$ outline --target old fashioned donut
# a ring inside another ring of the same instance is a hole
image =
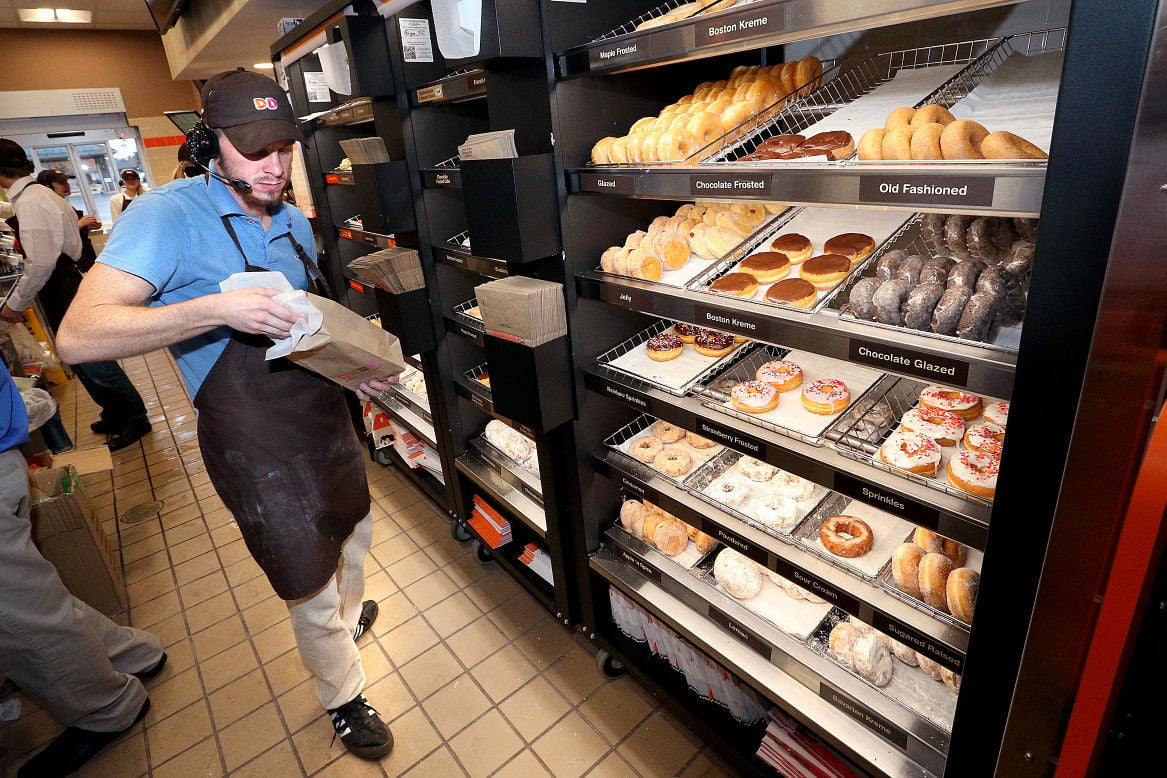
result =
[[[772,303],[788,305],[798,308],[810,308],[817,300],[817,291],[811,283],[801,278],[788,278],[771,285],[765,293],[765,300]]]
[[[969,451],[959,451],[949,460],[947,468],[948,478],[953,485],[971,494],[987,499],[993,499],[1000,463],[999,455]]]
[[[682,340],[674,334],[666,331],[650,337],[645,344],[646,352],[650,359],[660,362],[669,361],[680,356],[683,350],[684,344]]]
[[[801,517],[802,513],[797,501],[781,495],[772,494],[754,501],[754,515],[765,526],[779,530],[790,529],[797,521]]]
[[[911,125],[918,127],[933,123],[938,123],[942,125],[946,125],[955,121],[955,118],[947,108],[936,104],[930,104],[917,108],[911,119]]]
[[[689,431],[686,436],[686,442],[692,448],[701,450],[711,448],[717,445],[714,441]]]
[[[889,280],[895,276],[895,272],[900,264],[909,257],[908,253],[901,249],[893,249],[895,250],[885,251],[876,262],[875,269],[875,277],[882,281]]]
[[[969,427],[966,432],[964,438],[964,445],[970,450],[977,452],[1000,455],[1003,448],[1005,429],[995,424],[988,423]]]
[[[919,284],[911,291],[906,302],[904,312],[904,324],[909,328],[921,331],[929,331],[931,327],[931,321],[936,306],[946,290],[942,284],[931,282]]]
[[[694,348],[699,354],[712,357],[722,357],[731,352],[736,344],[734,336],[711,330],[705,330],[697,334],[694,341]]]
[[[973,120],[961,119],[947,125],[941,135],[940,141],[944,160],[954,160],[983,159],[983,155],[980,150],[981,142],[989,133],[986,128]]]
[[[904,310],[911,287],[909,282],[901,278],[894,278],[881,284],[876,290],[873,296],[873,304],[875,315],[875,320],[883,324],[902,327]]]
[[[909,124],[901,124],[886,130],[884,135],[881,149],[882,159],[887,160],[912,160],[911,143],[915,128]]]
[[[801,264],[811,257],[813,247],[812,243],[806,236],[795,233],[787,233],[778,236],[772,240],[768,250],[784,254],[794,264]]]
[[[997,131],[987,134],[981,142],[981,154],[986,159],[1048,159],[1048,154],[1038,146],[1019,136],[1005,131]]]
[[[653,467],[665,474],[674,477],[679,477],[689,472],[692,468],[692,459],[689,453],[679,448],[663,449],[653,460]]]
[[[920,561],[927,552],[924,548],[915,543],[908,542],[899,544],[893,552],[892,559],[892,569],[893,579],[898,589],[908,595],[919,599],[921,597],[918,570]]]
[[[845,256],[838,254],[823,254],[808,260],[799,267],[799,276],[809,282],[817,289],[829,289],[833,287],[849,273],[852,267],[851,261]]]
[[[990,339],[990,328],[1003,305],[1004,299],[1001,295],[991,292],[982,292],[978,291],[973,294],[966,305],[957,328],[957,337],[969,340],[984,342]]]
[[[666,521],[658,523],[652,535],[648,540],[654,547],[667,556],[675,556],[681,553],[688,547],[689,537],[684,523],[675,519],[667,519]]]
[[[913,287],[919,283],[922,270],[927,258],[921,255],[910,255],[898,266],[893,277],[907,281],[909,286]]]
[[[943,133],[945,125],[938,123],[927,123],[916,126],[909,143],[910,158],[914,160],[944,160],[943,153],[940,142],[940,138]]]
[[[824,245],[824,254],[835,254],[846,256],[854,266],[869,255],[875,247],[875,241],[871,236],[859,233],[842,233],[827,240]]]
[[[926,553],[937,553],[942,554],[950,559],[956,567],[963,565],[967,554],[967,549],[963,544],[943,536],[936,532],[924,527],[915,527],[912,542],[924,549]]]
[[[990,404],[984,408],[984,413],[985,421],[1003,428],[1007,426],[1010,402],[1005,401],[999,401]]]
[[[791,264],[786,255],[778,252],[760,252],[747,257],[738,264],[737,269],[754,276],[760,284],[765,283],[773,283],[785,277],[790,272]]]
[[[631,455],[638,460],[645,463],[651,463],[655,460],[656,456],[662,452],[663,448],[662,442],[656,437],[650,435],[639,438],[632,442],[629,450]]]
[[[890,651],[888,647],[878,634],[872,633],[859,636],[855,641],[853,647],[854,670],[862,677],[877,686],[886,686],[891,680],[894,671]]]
[[[861,278],[849,291],[848,302],[852,312],[857,318],[867,321],[873,321],[875,317],[875,310],[873,300],[873,295],[883,281],[876,277]]]
[[[901,425],[904,430],[910,432],[918,432],[932,439],[938,444],[945,447],[951,447],[961,440],[964,434],[966,425],[963,418],[948,411],[916,407],[907,411],[901,419]]]
[[[947,595],[946,588],[948,576],[955,567],[951,560],[942,554],[936,553],[927,553],[921,558],[918,569],[921,598],[926,604],[943,612],[947,612]]]
[[[850,669],[854,669],[854,645],[856,640],[863,635],[850,622],[842,621],[833,627],[828,638],[828,648],[839,663]]]
[[[780,392],[789,391],[799,386],[803,379],[803,372],[801,367],[794,362],[787,360],[778,360],[767,362],[759,366],[755,373],[755,379],[770,383]]]
[[[657,421],[652,425],[651,430],[652,435],[658,438],[663,443],[675,443],[685,436],[686,432],[681,428],[665,421]]]
[[[590,159],[593,164],[602,165],[611,162],[609,155],[609,148],[616,139],[613,135],[601,139],[593,146]]]
[[[762,381],[751,380],[740,383],[731,390],[731,404],[735,409],[748,413],[764,413],[774,409],[779,404],[779,392],[772,384]]]
[[[946,386],[935,384],[926,387],[919,393],[919,402],[921,407],[928,409],[942,410],[952,412],[967,421],[975,420],[981,415],[983,408],[983,401],[979,396]]]
[[[889,114],[885,123],[885,129],[890,130],[899,126],[910,126],[912,119],[916,113],[916,109],[910,106],[895,109]]]
[[[712,291],[744,298],[751,298],[756,295],[758,288],[758,281],[752,274],[741,272],[730,272],[714,280],[708,288]]]
[[[825,548],[832,554],[845,558],[853,558],[861,556],[869,552],[874,545],[874,536],[869,525],[856,517],[841,515],[828,518],[820,525],[819,538]]]
[[[942,458],[940,447],[930,438],[919,433],[898,430],[891,433],[880,447],[878,454],[879,460],[898,469],[921,475],[932,476],[938,471]]]
[[[707,485],[704,492],[715,500],[733,508],[740,507],[750,496],[750,485],[745,478],[733,472],[726,472],[716,478]]]
[[[849,389],[843,381],[838,379],[823,378],[814,380],[802,388],[801,401],[804,408],[812,413],[822,415],[832,415],[842,412],[849,405],[851,397]]]
[[[946,587],[946,601],[949,612],[955,617],[966,624],[971,624],[974,609],[979,586],[979,573],[971,568],[960,567],[952,571],[947,578]]]
[[[733,549],[726,548],[719,553],[714,563],[713,571],[718,584],[729,594],[739,600],[749,599],[757,595],[761,590],[763,581],[761,571],[756,563]]]
[[[858,158],[862,161],[877,161],[883,159],[882,151],[884,139],[887,131],[883,128],[874,128],[865,132],[861,137],[858,147]]]

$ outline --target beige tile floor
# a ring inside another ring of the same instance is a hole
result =
[[[132,623],[161,635],[171,659],[163,673],[148,684],[153,706],[145,721],[82,769],[83,778],[254,776],[565,776],[726,776],[710,753],[630,679],[604,681],[586,642],[572,636],[496,566],[475,563],[470,548],[451,539],[448,520],[400,472],[368,462],[375,523],[374,542],[366,567],[367,595],[380,601],[381,616],[362,644],[368,698],[391,724],[397,747],[383,762],[365,762],[349,755],[337,741],[315,698],[314,687],[296,652],[287,613],[248,554],[238,530],[210,484],[197,447],[194,413],[169,354],[158,352],[123,363],[148,404],[154,429],[141,443],[116,454],[114,471],[88,483],[88,494],[107,531],[119,533]],[[3,767],[6,776],[60,730],[60,726],[27,697],[22,717],[7,729]],[[66,425],[79,448],[102,444],[88,429],[98,411],[76,380],[56,390]],[[163,500],[161,517],[134,525],[116,519],[135,504]]]

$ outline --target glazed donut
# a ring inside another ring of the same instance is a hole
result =
[[[731,404],[737,410],[748,413],[764,413],[774,409],[779,404],[779,392],[774,386],[766,382],[751,380],[740,383],[731,390]]]
[[[882,160],[912,160],[911,143],[915,128],[909,124],[901,124],[886,130],[884,135],[881,150]]]
[[[660,362],[669,361],[680,356],[683,350],[684,343],[679,337],[672,333],[666,331],[650,337],[645,344],[647,354],[651,360]]]
[[[685,127],[670,127],[661,131],[654,146],[654,157],[656,161],[669,162],[674,162],[682,160],[687,156],[693,148],[692,135],[687,133],[687,122]]]
[[[882,283],[880,279],[875,277],[869,277],[861,279],[853,285],[849,293],[848,302],[853,313],[857,318],[867,321],[873,321],[875,317],[875,310],[873,300],[874,293]]]
[[[885,123],[885,129],[890,130],[899,126],[910,126],[912,120],[917,110],[912,107],[901,107],[890,112]]]
[[[652,463],[655,459],[657,455],[663,451],[663,444],[658,438],[650,435],[636,439],[632,442],[629,449],[630,454],[636,459],[645,463]]]
[[[940,140],[944,160],[956,160],[979,159],[984,158],[980,150],[982,141],[989,133],[987,129],[975,121],[964,119],[954,121],[946,126],[942,132]]]
[[[951,258],[944,256],[938,256],[927,259],[921,268],[919,274],[919,283],[932,283],[939,284],[942,291],[947,287],[948,274],[955,264]]]
[[[858,157],[861,160],[872,161],[883,160],[882,154],[883,142],[887,131],[883,128],[874,128],[865,132],[861,137],[858,147]]]
[[[943,612],[947,612],[947,597],[946,588],[948,576],[955,567],[950,559],[942,554],[936,553],[927,553],[920,560],[918,571],[921,598],[926,604]]]
[[[875,247],[875,241],[871,236],[858,233],[844,233],[834,236],[826,241],[823,248],[824,254],[837,254],[847,257],[853,266],[857,264],[869,255]]]
[[[741,261],[736,269],[754,276],[759,283],[773,283],[787,276],[791,267],[790,262],[786,255],[778,252],[759,252],[748,257]]]
[[[713,571],[718,584],[730,595],[741,600],[752,598],[761,591],[763,581],[761,571],[756,563],[733,549],[726,548],[719,553],[714,564]]]
[[[685,436],[686,432],[681,428],[664,421],[657,421],[652,425],[651,430],[652,435],[666,444],[675,443]]]
[[[952,571],[947,578],[946,587],[946,600],[948,611],[959,620],[967,624],[971,624],[976,599],[979,587],[979,573],[971,568],[960,567]]]
[[[911,287],[909,282],[900,278],[894,278],[883,283],[878,287],[873,295],[873,304],[875,315],[875,320],[883,324],[902,327],[904,310]]]
[[[911,125],[918,127],[933,123],[938,123],[943,126],[954,122],[955,118],[947,108],[936,104],[931,104],[920,107],[916,110],[911,119]]]
[[[803,97],[811,93],[818,87],[822,72],[821,60],[813,56],[808,56],[799,60],[796,64],[794,79],[798,92],[799,97]]]
[[[917,432],[923,434],[932,439],[939,445],[945,447],[951,447],[961,440],[964,434],[966,425],[963,418],[948,411],[916,407],[907,411],[901,419],[901,427],[908,432]]]
[[[748,480],[761,482],[768,481],[777,474],[778,468],[763,461],[749,456],[743,456],[736,462],[736,467]]]
[[[608,159],[610,163],[623,164],[630,162],[627,149],[628,136],[618,137],[607,146]]]
[[[967,259],[958,263],[949,271],[947,285],[950,290],[955,286],[967,288],[970,292],[974,291],[976,282],[981,274],[986,268],[985,262],[975,259]]]
[[[716,478],[705,487],[705,494],[733,509],[739,507],[750,497],[750,487],[746,480],[741,476],[731,472],[727,472]]]
[[[734,336],[711,330],[704,330],[696,335],[694,343],[695,350],[701,355],[713,357],[722,357],[731,352],[736,344]]]
[[[813,247],[812,243],[806,236],[795,233],[788,233],[779,236],[771,241],[769,251],[785,254],[792,264],[801,264],[811,257]]]
[[[710,291],[745,298],[751,298],[756,295],[758,288],[758,283],[756,278],[750,274],[742,272],[730,272],[714,280],[709,287]]]
[[[759,77],[746,86],[745,99],[753,101],[765,107],[773,106],[783,94],[780,81],[776,82],[769,77]]]
[[[971,289],[959,285],[955,286],[950,285],[937,304],[934,310],[931,322],[932,332],[943,335],[954,336],[965,306],[972,293]]]
[[[651,545],[667,556],[675,556],[681,553],[688,547],[689,537],[684,523],[675,519],[668,519],[657,524],[652,535],[648,539]]]
[[[985,421],[998,427],[1005,428],[1007,424],[1010,403],[1006,401],[993,402],[984,408],[984,414]]]
[[[909,256],[906,251],[899,249],[884,252],[877,261],[875,267],[875,277],[882,281],[889,280],[895,276],[895,272],[900,264]]]
[[[690,454],[682,449],[675,448],[661,450],[653,460],[652,464],[654,468],[671,477],[679,477],[688,473],[692,468],[692,460]]]
[[[878,634],[872,633],[859,636],[855,641],[853,647],[853,658],[855,670],[860,676],[879,687],[886,686],[891,680],[893,673],[893,665],[890,650]]]
[[[966,547],[962,544],[943,536],[938,533],[924,527],[915,527],[912,542],[924,549],[926,553],[939,553],[949,558],[955,566],[959,567],[964,563],[967,553]]]
[[[804,408],[812,413],[820,415],[832,415],[842,412],[849,404],[851,399],[849,390],[843,381],[836,379],[816,379],[804,387],[801,394],[801,401]]]
[[[639,523],[642,527],[647,511],[646,507],[637,500],[630,499],[623,502],[620,509],[619,519],[622,527],[629,532],[633,532],[633,528]]]
[[[778,73],[784,93],[791,96],[792,98],[796,98],[799,85],[797,82],[797,62],[787,62],[782,65],[779,73]]]
[[[944,160],[943,153],[940,142],[940,138],[943,133],[945,125],[938,123],[929,123],[916,126],[909,143],[910,160]]]
[[[851,261],[845,256],[838,254],[823,254],[803,262],[799,269],[799,276],[809,282],[817,289],[829,289],[833,287],[849,273],[852,267]]]
[[[593,164],[601,165],[610,163],[609,148],[616,139],[613,135],[601,139],[593,146],[590,159]]]
[[[687,432],[686,437],[687,444],[692,448],[701,450],[711,448],[717,445],[714,441],[691,432]]]
[[[814,495],[816,487],[814,483],[796,475],[780,470],[770,481],[771,486],[777,494],[788,497],[800,502],[810,499]]]
[[[825,548],[834,555],[845,558],[853,558],[861,556],[869,552],[874,545],[874,536],[869,524],[855,517],[842,515],[827,518],[819,528],[819,538]]]
[[[893,579],[898,589],[908,595],[917,598],[921,598],[918,569],[920,561],[927,551],[916,543],[906,542],[898,545],[892,554],[892,569]]]
[[[764,525],[773,529],[789,529],[802,515],[796,500],[780,495],[772,494],[757,500],[754,504],[754,516]]]
[[[947,468],[948,479],[954,486],[976,496],[988,499],[993,499],[1000,463],[999,455],[969,451],[959,451],[949,460]]]
[[[955,389],[941,385],[934,384],[926,387],[919,393],[919,403],[922,408],[949,411],[968,421],[974,420],[982,414],[983,402],[980,397]]]
[[[945,292],[945,287],[939,283],[921,283],[910,292],[904,308],[904,323],[906,327],[921,331],[929,331],[934,310]]]
[[[768,361],[757,368],[755,375],[756,380],[769,382],[780,392],[789,391],[799,386],[803,379],[803,372],[800,366],[791,361],[785,360]]]
[[[1003,306],[1003,297],[995,293],[978,291],[973,294],[966,305],[957,328],[956,336],[965,339],[983,342],[988,340],[992,323]]]
[[[921,255],[911,255],[901,262],[897,268],[893,277],[905,280],[912,287],[919,283],[922,269],[928,258]]]
[[[761,111],[765,106],[758,101],[750,100],[740,100],[729,105],[720,115],[721,134],[729,133]]]
[[[801,278],[789,278],[778,282],[769,287],[765,294],[765,300],[772,303],[788,305],[798,308],[810,308],[817,300],[817,291],[811,283]]]
[[[964,443],[967,449],[975,452],[999,455],[1002,451],[1005,432],[1003,427],[990,423],[969,427],[964,436]]]
[[[937,473],[942,459],[940,448],[932,439],[919,433],[912,433],[898,430],[891,433],[880,447],[878,457],[884,463],[905,471],[931,477]]]
[[[986,159],[1047,159],[1048,155],[1044,150],[1023,138],[1012,133],[1003,131],[996,131],[986,135],[981,142],[980,148],[982,156]]]
[[[850,623],[843,621],[833,627],[828,638],[828,648],[840,664],[849,669],[854,669],[854,644],[862,634]]]
[[[647,116],[640,118],[631,125],[627,133],[629,135],[630,135],[640,132],[646,132],[653,127],[657,120],[657,117]]]
[[[659,281],[663,274],[663,266],[659,258],[642,248],[638,247],[629,252],[627,259],[628,263],[628,276],[653,281]]]

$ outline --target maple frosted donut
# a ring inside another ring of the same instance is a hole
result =
[[[942,459],[940,448],[933,440],[925,435],[898,430],[891,433],[881,446],[877,455],[881,461],[896,468],[921,475],[932,476],[936,474]]]
[[[673,328],[674,334],[678,337],[685,343],[694,343],[697,335],[704,331],[703,328],[688,323],[676,322]]]
[[[688,452],[678,448],[662,449],[653,460],[652,464],[656,469],[669,476],[678,477],[688,473],[692,468],[692,459]]]
[[[664,421],[656,421],[651,428],[652,435],[658,438],[664,443],[675,443],[685,436],[686,432],[681,428]]]
[[[983,402],[980,397],[952,388],[941,385],[930,385],[921,391],[919,397],[920,405],[926,408],[949,411],[959,416],[967,421],[976,419],[982,414]]]
[[[905,431],[922,433],[942,446],[947,447],[955,446],[964,436],[966,425],[964,419],[952,412],[934,409],[915,407],[906,412],[901,420],[901,426]]]
[[[1005,433],[1004,429],[995,424],[987,423],[967,428],[964,438],[965,447],[970,450],[978,452],[1000,455],[1002,450]]]
[[[768,361],[760,366],[754,375],[757,380],[770,383],[780,392],[788,391],[798,387],[803,381],[803,372],[800,366],[789,360]]]
[[[797,501],[781,495],[772,494],[757,500],[754,504],[754,514],[756,518],[768,527],[775,529],[787,529],[802,515]]]
[[[730,507],[740,507],[750,496],[750,486],[745,478],[735,473],[727,472],[716,478],[705,487],[705,493],[716,500]]]
[[[814,483],[799,476],[780,470],[770,481],[771,488],[778,494],[800,502],[808,499],[813,496],[815,489]]]
[[[655,361],[668,361],[679,357],[683,350],[684,344],[680,337],[670,332],[663,332],[649,338],[645,345],[648,356]]]
[[[695,335],[694,347],[697,352],[705,356],[718,357],[724,356],[734,349],[736,342],[733,336],[723,333],[710,330],[706,330]]]
[[[982,139],[980,149],[985,159],[1047,159],[1048,155],[1044,150],[1022,137],[1006,131],[997,131],[988,134]]]
[[[663,444],[659,439],[653,436],[649,435],[640,438],[632,442],[629,449],[632,456],[642,462],[651,463],[655,458],[663,449]]]
[[[763,461],[749,456],[743,456],[736,464],[736,468],[748,479],[755,481],[768,481],[777,474],[778,468]]]
[[[949,460],[947,470],[949,481],[955,486],[971,494],[988,499],[994,497],[1000,462],[999,455],[970,451],[959,451]]]
[[[869,525],[856,517],[841,515],[828,518],[819,528],[819,538],[825,548],[832,554],[845,558],[853,558],[861,556],[869,552],[874,545],[874,535]]]
[[[777,236],[770,244],[770,250],[786,255],[792,264],[800,264],[811,257],[813,246],[811,241],[805,236],[794,232]]]
[[[845,383],[838,379],[816,379],[804,387],[801,394],[801,401],[805,409],[812,413],[823,415],[831,415],[839,413],[845,409],[850,402],[850,393]]]
[[[735,409],[748,413],[764,413],[774,409],[779,404],[779,394],[777,389],[772,385],[766,382],[753,380],[741,382],[731,390],[731,403]]]
[[[1005,401],[993,402],[984,408],[984,417],[986,422],[1005,428],[1007,424],[1010,403]]]

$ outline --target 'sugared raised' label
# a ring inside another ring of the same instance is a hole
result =
[[[736,174],[715,174],[692,175],[690,179],[690,193],[696,197],[726,196],[739,197],[769,196],[771,191],[771,176],[767,174],[754,174],[738,173]]]
[[[769,339],[771,334],[771,327],[768,319],[733,312],[722,309],[696,305],[694,309],[696,324],[724,331],[733,332],[751,338]]]
[[[763,442],[751,436],[723,426],[704,418],[697,418],[697,434],[707,436],[736,450],[764,460],[767,447]]]
[[[723,613],[712,606],[708,610],[708,615],[710,619],[751,649],[768,660],[772,657],[772,647],[757,634],[733,620]]]
[[[954,672],[959,674],[963,672],[963,656],[949,646],[939,643],[929,636],[890,618],[879,611],[874,611],[871,624],[875,629],[888,635]]]
[[[579,191],[584,192],[594,192],[610,194],[633,195],[635,187],[633,177],[626,175],[603,174],[584,172],[579,174]]]
[[[833,487],[835,491],[931,529],[936,529],[941,516],[937,510],[907,498],[900,494],[865,482],[844,473],[835,473]]]
[[[620,286],[611,284],[605,284],[600,287],[600,299],[613,304],[644,312],[652,313],[653,308],[653,296],[648,293],[636,291]]]
[[[644,37],[637,39],[602,46],[589,50],[589,65],[591,69],[604,68],[635,61],[646,59],[651,56],[651,39]]]
[[[995,191],[995,179],[966,176],[938,176],[881,174],[877,175],[861,175],[859,185],[859,201],[863,203],[945,205],[979,207],[992,207]]]
[[[701,17],[695,28],[695,45],[699,47],[719,44],[766,35],[770,35],[782,32],[785,28],[785,5],[760,10],[716,17],[707,21]]]
[[[909,738],[907,732],[865,706],[859,703],[828,684],[820,681],[820,697],[829,702],[886,740],[906,751]]]
[[[853,338],[849,344],[849,360],[896,372],[904,373],[942,382],[949,385],[966,386],[968,380],[969,364],[963,361],[919,352],[899,347]]]

